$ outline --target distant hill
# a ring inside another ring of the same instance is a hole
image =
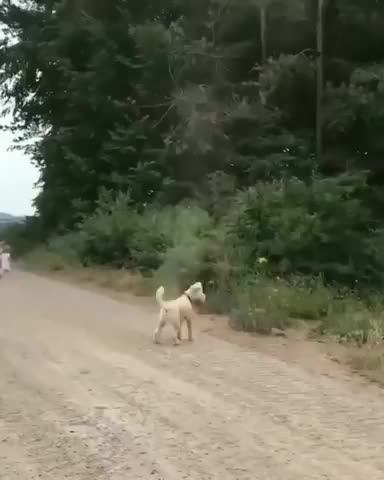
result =
[[[20,216],[16,216],[9,214],[1,212],[0,213],[0,228],[3,228],[12,224],[18,223],[22,223],[25,221],[25,217]]]

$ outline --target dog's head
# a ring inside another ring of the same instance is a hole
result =
[[[196,282],[188,288],[185,293],[186,293],[192,302],[201,303],[205,303],[206,299],[206,296],[203,290],[203,287],[201,282]]]

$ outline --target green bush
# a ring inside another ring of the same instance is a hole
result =
[[[47,244],[47,250],[54,254],[59,254],[65,259],[69,266],[78,265],[81,257],[81,252],[84,247],[85,235],[81,232],[71,232],[64,235],[52,237]]]
[[[367,306],[365,302],[351,296],[348,298],[344,298],[342,302],[335,302],[328,316],[324,318],[320,326],[320,333],[336,336],[340,341],[347,342],[353,341],[360,345],[367,343],[374,343],[381,342],[384,338],[384,322],[383,307],[382,303],[375,305]]]
[[[295,274],[317,277],[322,274],[326,281],[334,281],[353,286],[358,282],[363,285],[382,284],[384,263],[382,233],[375,229],[375,222],[369,209],[364,206],[363,198],[366,187],[364,179],[360,176],[343,175],[335,178],[316,178],[310,183],[294,178],[268,183],[261,183],[238,195],[233,208],[227,219],[229,239],[236,253],[235,262],[247,266],[250,272],[256,269],[258,258],[267,257],[270,273],[284,277]]]
[[[1,232],[1,239],[7,242],[12,248],[12,256],[15,258],[25,255],[42,242],[41,234],[38,228],[37,220],[34,218],[23,223],[17,224],[13,224],[2,229]]]
[[[231,297],[232,301],[231,312],[233,323],[240,328],[247,331],[256,331],[260,333],[269,333],[272,328],[284,328],[295,324],[299,320],[319,320],[328,315],[329,308],[333,301],[333,291],[324,286],[320,280],[315,280],[293,278],[289,280],[275,279],[267,276],[260,272],[234,283],[231,290]]]
[[[80,250],[80,259],[86,265],[108,265],[118,268],[138,269],[144,271],[155,269],[161,264],[163,252],[167,245],[167,240],[158,227],[157,222],[152,219],[153,215],[145,213],[141,215],[131,205],[129,196],[120,194],[117,198],[113,199],[106,197],[100,200],[98,207],[93,215],[85,219],[80,226],[80,233],[83,239],[82,246]]]
[[[166,209],[158,214],[158,224],[163,235],[168,235],[169,248],[165,251],[162,264],[155,274],[155,282],[166,283],[175,292],[179,291],[188,287],[190,283],[199,280],[208,285],[217,276],[216,272],[220,267],[220,259],[223,254],[223,242],[219,231],[211,218],[206,211],[194,205],[187,204]]]
[[[40,246],[28,252],[23,258],[23,263],[24,268],[30,269],[34,271],[49,272],[55,272],[65,270],[74,266],[69,264],[67,259],[63,253],[51,250],[44,246]]]
[[[72,232],[64,235],[52,237],[47,243],[31,249],[22,258],[24,266],[36,270],[56,271],[80,267],[81,250],[83,247],[84,238],[81,232]]]

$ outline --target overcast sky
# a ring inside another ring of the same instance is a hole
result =
[[[32,166],[28,158],[21,151],[7,151],[12,144],[12,134],[0,131],[0,212],[8,213],[18,215],[28,215],[34,212],[32,202],[37,193],[34,186],[38,178],[38,172],[36,168]],[[6,123],[1,117],[1,112],[2,106],[0,101],[0,123]],[[0,40],[3,34],[0,30]]]
[[[29,158],[22,151],[7,151],[12,144],[12,134],[0,131],[0,212],[3,212],[18,215],[31,215],[34,211],[32,204],[33,199],[37,192],[34,186],[38,178],[38,171],[30,162]]]

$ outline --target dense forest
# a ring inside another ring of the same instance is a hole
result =
[[[1,93],[6,113],[13,115],[13,124],[2,126],[18,133],[16,148],[24,148],[39,169],[41,191],[36,199],[37,215],[25,228],[23,235],[74,262],[87,266],[95,264],[158,273],[177,280],[180,286],[199,275],[214,292],[239,289],[243,292],[259,278],[278,279],[285,284],[305,285],[311,312],[321,316],[329,297],[317,302],[313,292],[326,287],[364,292],[382,287],[384,278],[384,3],[376,0],[129,0],[37,0],[19,1],[3,0],[0,7],[0,23],[4,36],[0,47]],[[227,294],[219,302],[223,308]]]

